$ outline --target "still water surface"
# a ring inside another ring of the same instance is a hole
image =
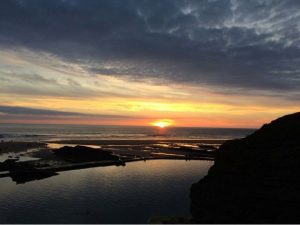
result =
[[[145,161],[127,163],[126,167],[102,167],[63,172],[56,176],[46,179],[18,185],[12,182],[10,178],[0,178],[0,223],[146,223],[151,216],[164,215],[189,216],[189,207],[190,203],[189,194],[189,190],[192,183],[196,182],[201,178],[206,175],[209,168],[214,162],[208,161],[160,160]]]

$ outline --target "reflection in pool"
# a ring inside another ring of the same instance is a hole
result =
[[[142,161],[127,163],[125,167],[102,167],[63,172],[59,175],[43,180],[35,181],[20,185],[13,183],[10,178],[2,178],[0,189],[0,223],[147,223],[149,217],[163,215],[189,216],[189,190],[192,183],[196,182],[205,175],[213,162],[209,161],[159,160],[154,160],[145,162]]]

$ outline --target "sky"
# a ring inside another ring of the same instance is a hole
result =
[[[300,110],[300,1],[296,0],[194,0],[42,0],[3,0],[0,9],[0,123],[33,123],[131,125],[150,125],[154,121],[162,119],[168,120],[175,126],[230,127],[244,127],[255,128],[280,116]]]

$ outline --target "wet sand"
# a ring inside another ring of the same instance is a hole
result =
[[[105,146],[109,145],[113,146],[138,145],[147,145],[165,143],[193,143],[210,144],[214,144],[219,145],[225,142],[227,140],[60,140],[58,141],[51,141],[43,143],[44,142],[10,142],[12,141],[6,142],[0,142],[0,153],[17,152],[25,151],[29,149],[38,148],[45,148],[47,147],[47,143],[68,144],[81,145],[91,145],[98,146],[105,145]]]
[[[203,144],[206,145],[219,145],[225,142],[225,140],[62,140],[60,141],[54,141],[48,142],[50,146],[47,146],[47,143],[33,142],[0,142],[0,154],[11,153],[21,153],[25,152],[26,155],[39,158],[46,160],[58,160],[56,156],[55,157],[52,151],[53,149],[62,147],[65,145],[83,145],[95,148],[101,147],[103,150],[107,150],[111,151],[120,156],[125,158],[140,157],[144,158],[145,157],[149,158],[153,157],[153,154],[164,154],[164,158],[169,154],[175,155],[179,156],[187,154],[178,148],[178,144],[195,145]],[[31,149],[37,149],[37,151],[30,152],[26,152],[26,151]],[[193,154],[191,155],[198,156],[197,154]],[[177,148],[173,147],[177,145]]]
[[[15,153],[25,151],[30,149],[39,148],[44,148],[48,145],[46,143],[34,142],[0,142],[0,154],[5,153],[13,152]]]
[[[78,145],[82,145],[95,148],[99,147],[103,150],[107,150],[111,151],[115,154],[120,156],[124,160],[131,159],[136,157],[141,159],[142,158],[146,158],[150,159],[154,158],[171,159],[175,158],[186,159],[186,157],[193,159],[198,159],[203,158],[211,160],[215,159],[211,155],[207,156],[208,155],[195,151],[189,152],[185,150],[190,150],[198,146],[205,145],[215,147],[217,147],[227,140],[61,140],[59,141],[53,141],[49,142],[49,147],[54,147],[59,148],[64,146],[62,145],[68,145],[73,146]],[[180,148],[187,148],[183,149]]]
[[[226,140],[62,140],[60,141],[52,141],[47,143],[33,142],[0,142],[0,154],[15,153],[14,157],[31,157],[39,159],[36,163],[44,164],[48,164],[52,166],[63,165],[69,164],[69,162],[65,162],[54,154],[53,151],[66,145],[83,145],[94,148],[100,148],[103,150],[111,151],[115,155],[119,156],[122,161],[127,162],[132,160],[157,159],[185,159],[189,160],[196,159],[202,159],[213,160],[215,155],[203,152],[191,149],[200,148],[198,147],[204,145],[215,147],[221,144]],[[102,164],[98,162],[94,164]]]
[[[172,159],[181,160],[214,160],[214,155],[215,147],[225,141],[215,140],[173,140],[171,141],[161,140],[84,140],[73,140],[69,141],[63,141],[51,143],[47,147],[47,143],[29,142],[0,142],[0,156],[17,159],[17,164],[8,166],[3,164],[2,171],[8,171],[4,174],[0,174],[3,177],[11,176],[16,183],[23,183],[38,179],[48,178],[50,176],[57,175],[57,172],[87,168],[91,167],[116,166],[121,166],[134,161],[141,161],[165,159],[172,160]],[[60,157],[53,152],[65,145],[82,145],[102,150],[111,151],[113,155],[118,156],[118,160],[102,160],[94,161],[94,159],[85,162],[69,160]],[[211,151],[200,150],[202,146],[211,146]],[[14,153],[12,157],[4,153]],[[30,157],[25,161],[23,161],[25,157]],[[20,172],[20,164],[22,169]]]
[[[167,140],[161,139],[163,140],[65,140],[53,141],[49,141],[49,143],[69,144],[88,145],[144,145],[149,144],[168,143],[194,143],[213,144],[222,144],[227,140],[212,140],[214,139],[208,140]]]

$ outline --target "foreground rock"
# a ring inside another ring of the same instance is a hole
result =
[[[78,146],[80,145],[73,147],[65,146],[59,149],[55,150],[54,151],[55,154],[61,158],[62,158],[67,161],[76,162],[88,162],[92,161],[111,160],[119,160],[119,156],[113,155],[111,151],[106,151],[99,149],[92,148],[84,146]]]
[[[191,211],[193,218],[193,222],[200,223],[300,223],[300,216],[298,208],[300,202],[300,113],[296,113],[279,118],[264,126],[260,129],[244,139],[228,141],[221,146],[216,156],[215,164],[209,171],[208,175],[197,183],[192,185],[191,192],[191,201],[192,199]]]

